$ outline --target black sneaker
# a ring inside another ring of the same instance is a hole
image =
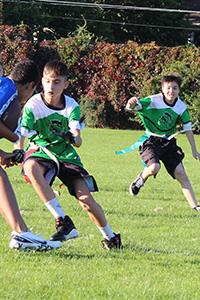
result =
[[[65,216],[64,219],[61,217],[60,216],[57,220],[56,218],[56,228],[57,232],[50,237],[50,240],[53,241],[61,241],[61,242],[78,237],[78,231],[77,231],[73,222],[69,216]]]
[[[144,184],[144,180],[141,175],[140,173],[135,180],[130,184],[129,189],[129,193],[133,196],[137,195],[139,193],[140,189]]]
[[[115,234],[115,236],[109,240],[105,239],[102,242],[103,248],[107,250],[116,249],[121,249],[122,247],[121,238],[120,234]]]

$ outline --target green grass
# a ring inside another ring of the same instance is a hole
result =
[[[101,191],[94,194],[97,201],[101,204],[114,231],[121,233],[124,246],[123,251],[106,252],[100,247],[101,236],[86,214],[81,209],[77,201],[70,196],[65,188],[61,189],[60,201],[67,214],[72,217],[80,233],[80,238],[65,243],[63,247],[57,251],[45,253],[20,252],[9,250],[8,245],[10,234],[10,230],[4,221],[0,217],[0,239],[1,243],[0,252],[0,300],[10,299],[29,300],[35,299],[62,300],[136,299],[149,299],[153,300],[172,299],[189,300],[200,299],[199,291],[200,257],[200,214],[193,212],[189,207],[181,192],[179,184],[168,176],[163,166],[155,181],[151,177],[138,196],[134,198],[128,194],[128,185],[141,169],[142,165],[139,160],[137,150],[131,153],[117,156],[113,152],[128,146],[142,134],[139,132],[104,129],[86,129],[82,134],[84,142],[79,151],[86,168],[94,175]],[[14,187],[24,218],[33,231],[42,235],[47,238],[54,232],[54,222],[52,216],[43,206],[30,185],[23,182],[18,166],[7,170]],[[192,158],[190,149],[185,136],[179,136],[178,141],[186,154],[184,164],[193,185],[197,198],[200,198],[199,177],[199,163]],[[0,146],[6,149],[11,149],[8,143],[1,141]],[[197,145],[200,150],[200,137],[196,137]],[[59,190],[59,182],[55,181],[55,188]]]

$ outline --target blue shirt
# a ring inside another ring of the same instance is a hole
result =
[[[6,77],[0,77],[0,118],[1,118],[3,114],[9,106],[10,105],[12,101],[16,99],[18,94],[17,91],[15,84],[10,78]]]

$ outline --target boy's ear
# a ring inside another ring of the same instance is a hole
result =
[[[22,88],[25,90],[28,89],[35,89],[36,87],[35,82],[33,81],[29,82],[28,81],[25,85],[24,84]]]
[[[33,89],[37,88],[36,87],[36,85],[34,81],[30,82],[30,87]]]

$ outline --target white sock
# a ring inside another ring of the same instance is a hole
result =
[[[102,235],[104,239],[110,240],[111,238],[115,236],[115,235],[112,230],[109,224],[107,222],[106,226],[102,227],[98,227],[98,228]]]
[[[60,204],[56,198],[55,198],[51,200],[46,203],[45,204],[45,205],[52,214],[56,220],[59,217],[63,217],[64,219],[65,214]]]

